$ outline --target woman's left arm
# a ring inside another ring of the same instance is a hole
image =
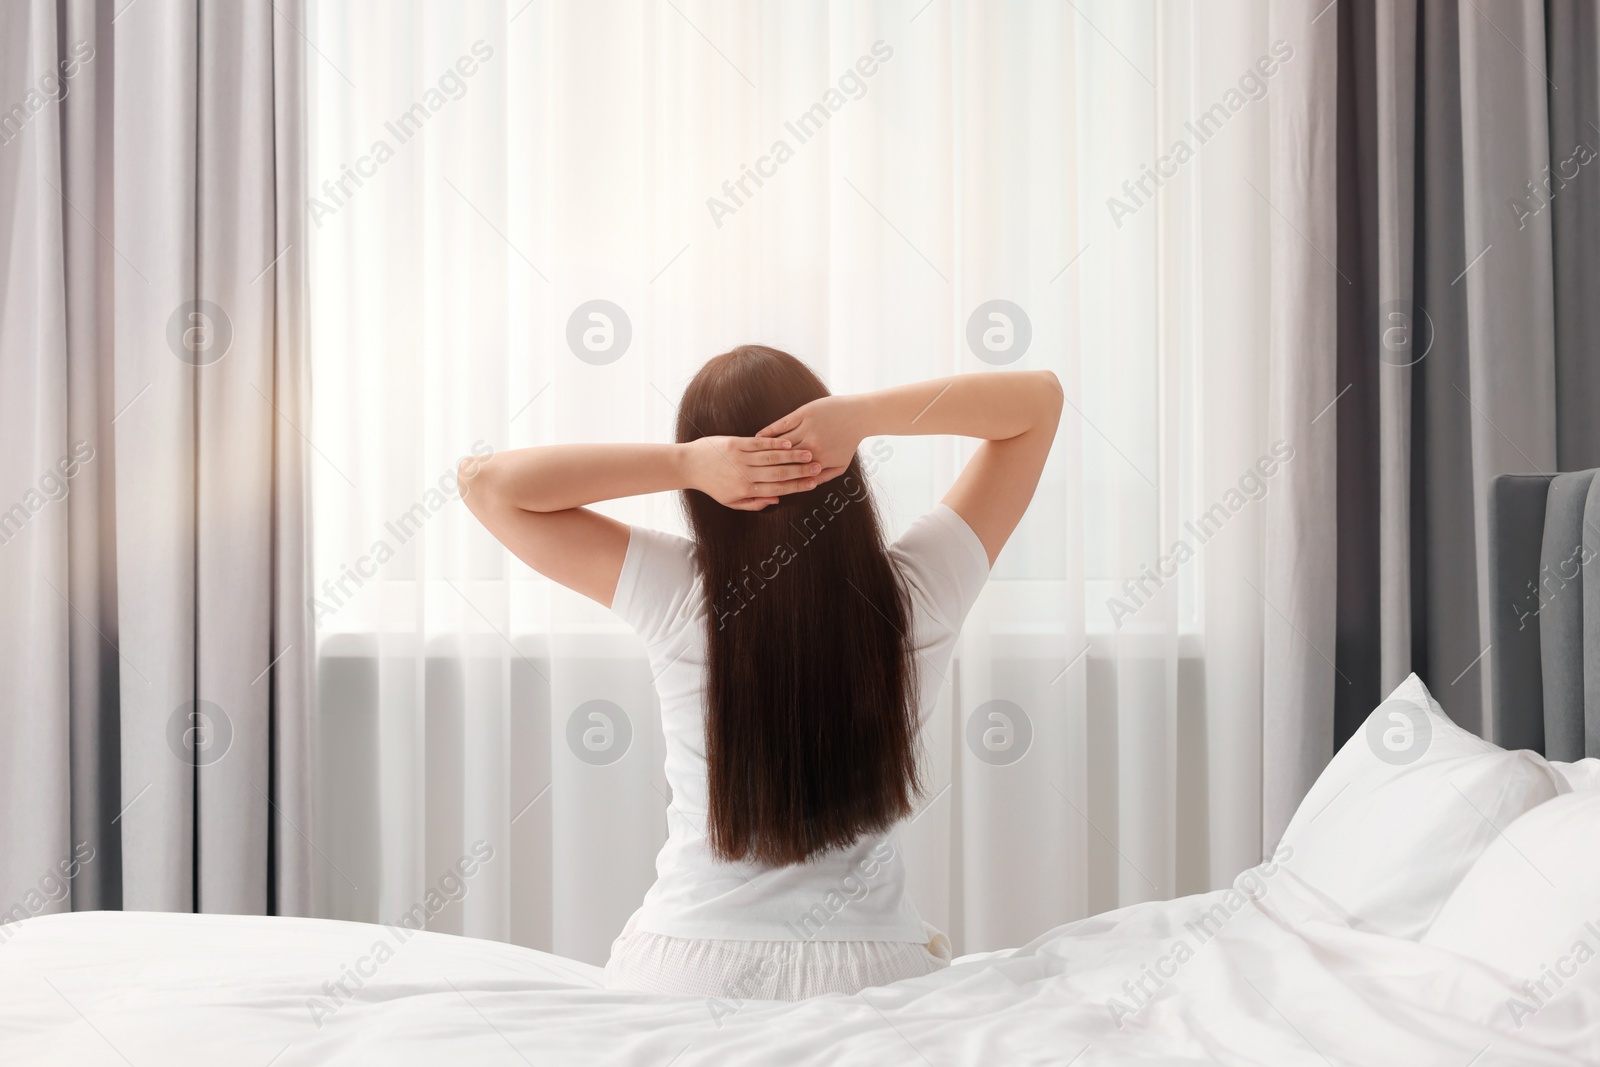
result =
[[[584,506],[601,501],[657,492],[696,488],[732,508],[756,511],[775,503],[780,496],[814,487],[819,467],[805,450],[792,450],[789,441],[766,438],[707,437],[687,444],[627,444],[563,445],[529,448],[462,460],[457,480],[465,504],[493,536],[533,569],[609,608],[628,546],[628,526]]]

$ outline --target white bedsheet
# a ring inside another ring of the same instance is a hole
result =
[[[77,913],[25,920],[0,947],[0,1064],[137,1065],[222,1064],[233,1067],[293,1067],[312,1064],[714,1064],[1075,1064],[1447,1065],[1451,1067],[1600,1064],[1600,988],[1570,984],[1518,1029],[1507,1005],[1520,981],[1445,951],[1344,927],[1285,869],[1258,902],[1216,893],[1138,905],[1064,926],[1013,952],[965,957],[945,972],[858,994],[796,1003],[722,1002],[603,991],[598,968],[495,942],[424,933],[414,934],[347,1000],[329,985],[397,935],[382,927],[322,920],[136,913]],[[1242,905],[1203,938],[1192,924],[1204,910],[1231,900]],[[1118,1024],[1108,1003],[1113,996],[1136,1014]],[[1149,998],[1129,991],[1142,975]]]

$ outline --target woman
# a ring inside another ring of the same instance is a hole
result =
[[[969,374],[850,396],[834,396],[800,360],[769,347],[745,346],[708,361],[684,392],[674,444],[563,445],[517,450],[462,464],[463,498],[489,531],[530,567],[618,612],[645,640],[659,693],[672,798],[657,880],[612,947],[607,986],[712,997],[792,999],[879,985],[948,966],[949,941],[921,919],[908,894],[896,825],[912,813],[919,791],[916,734],[937,698],[960,627],[1035,490],[1056,430],[1063,394],[1048,371]],[[856,448],[868,436],[956,434],[984,440],[940,504],[886,545]],[[693,541],[615,521],[584,507],[599,500],[682,490]]]

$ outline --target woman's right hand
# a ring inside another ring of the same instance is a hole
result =
[[[782,438],[792,442],[795,448],[808,450],[822,468],[816,481],[825,482],[843,473],[855,457],[858,448],[865,436],[856,397],[845,395],[830,395],[811,401],[758,432],[758,438]]]

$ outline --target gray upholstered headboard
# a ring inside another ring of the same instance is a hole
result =
[[[1492,689],[1496,742],[1506,748],[1531,748],[1554,760],[1571,761],[1600,754],[1600,481],[1594,470],[1552,475],[1502,475],[1491,484],[1489,519],[1490,638],[1495,656]]]

